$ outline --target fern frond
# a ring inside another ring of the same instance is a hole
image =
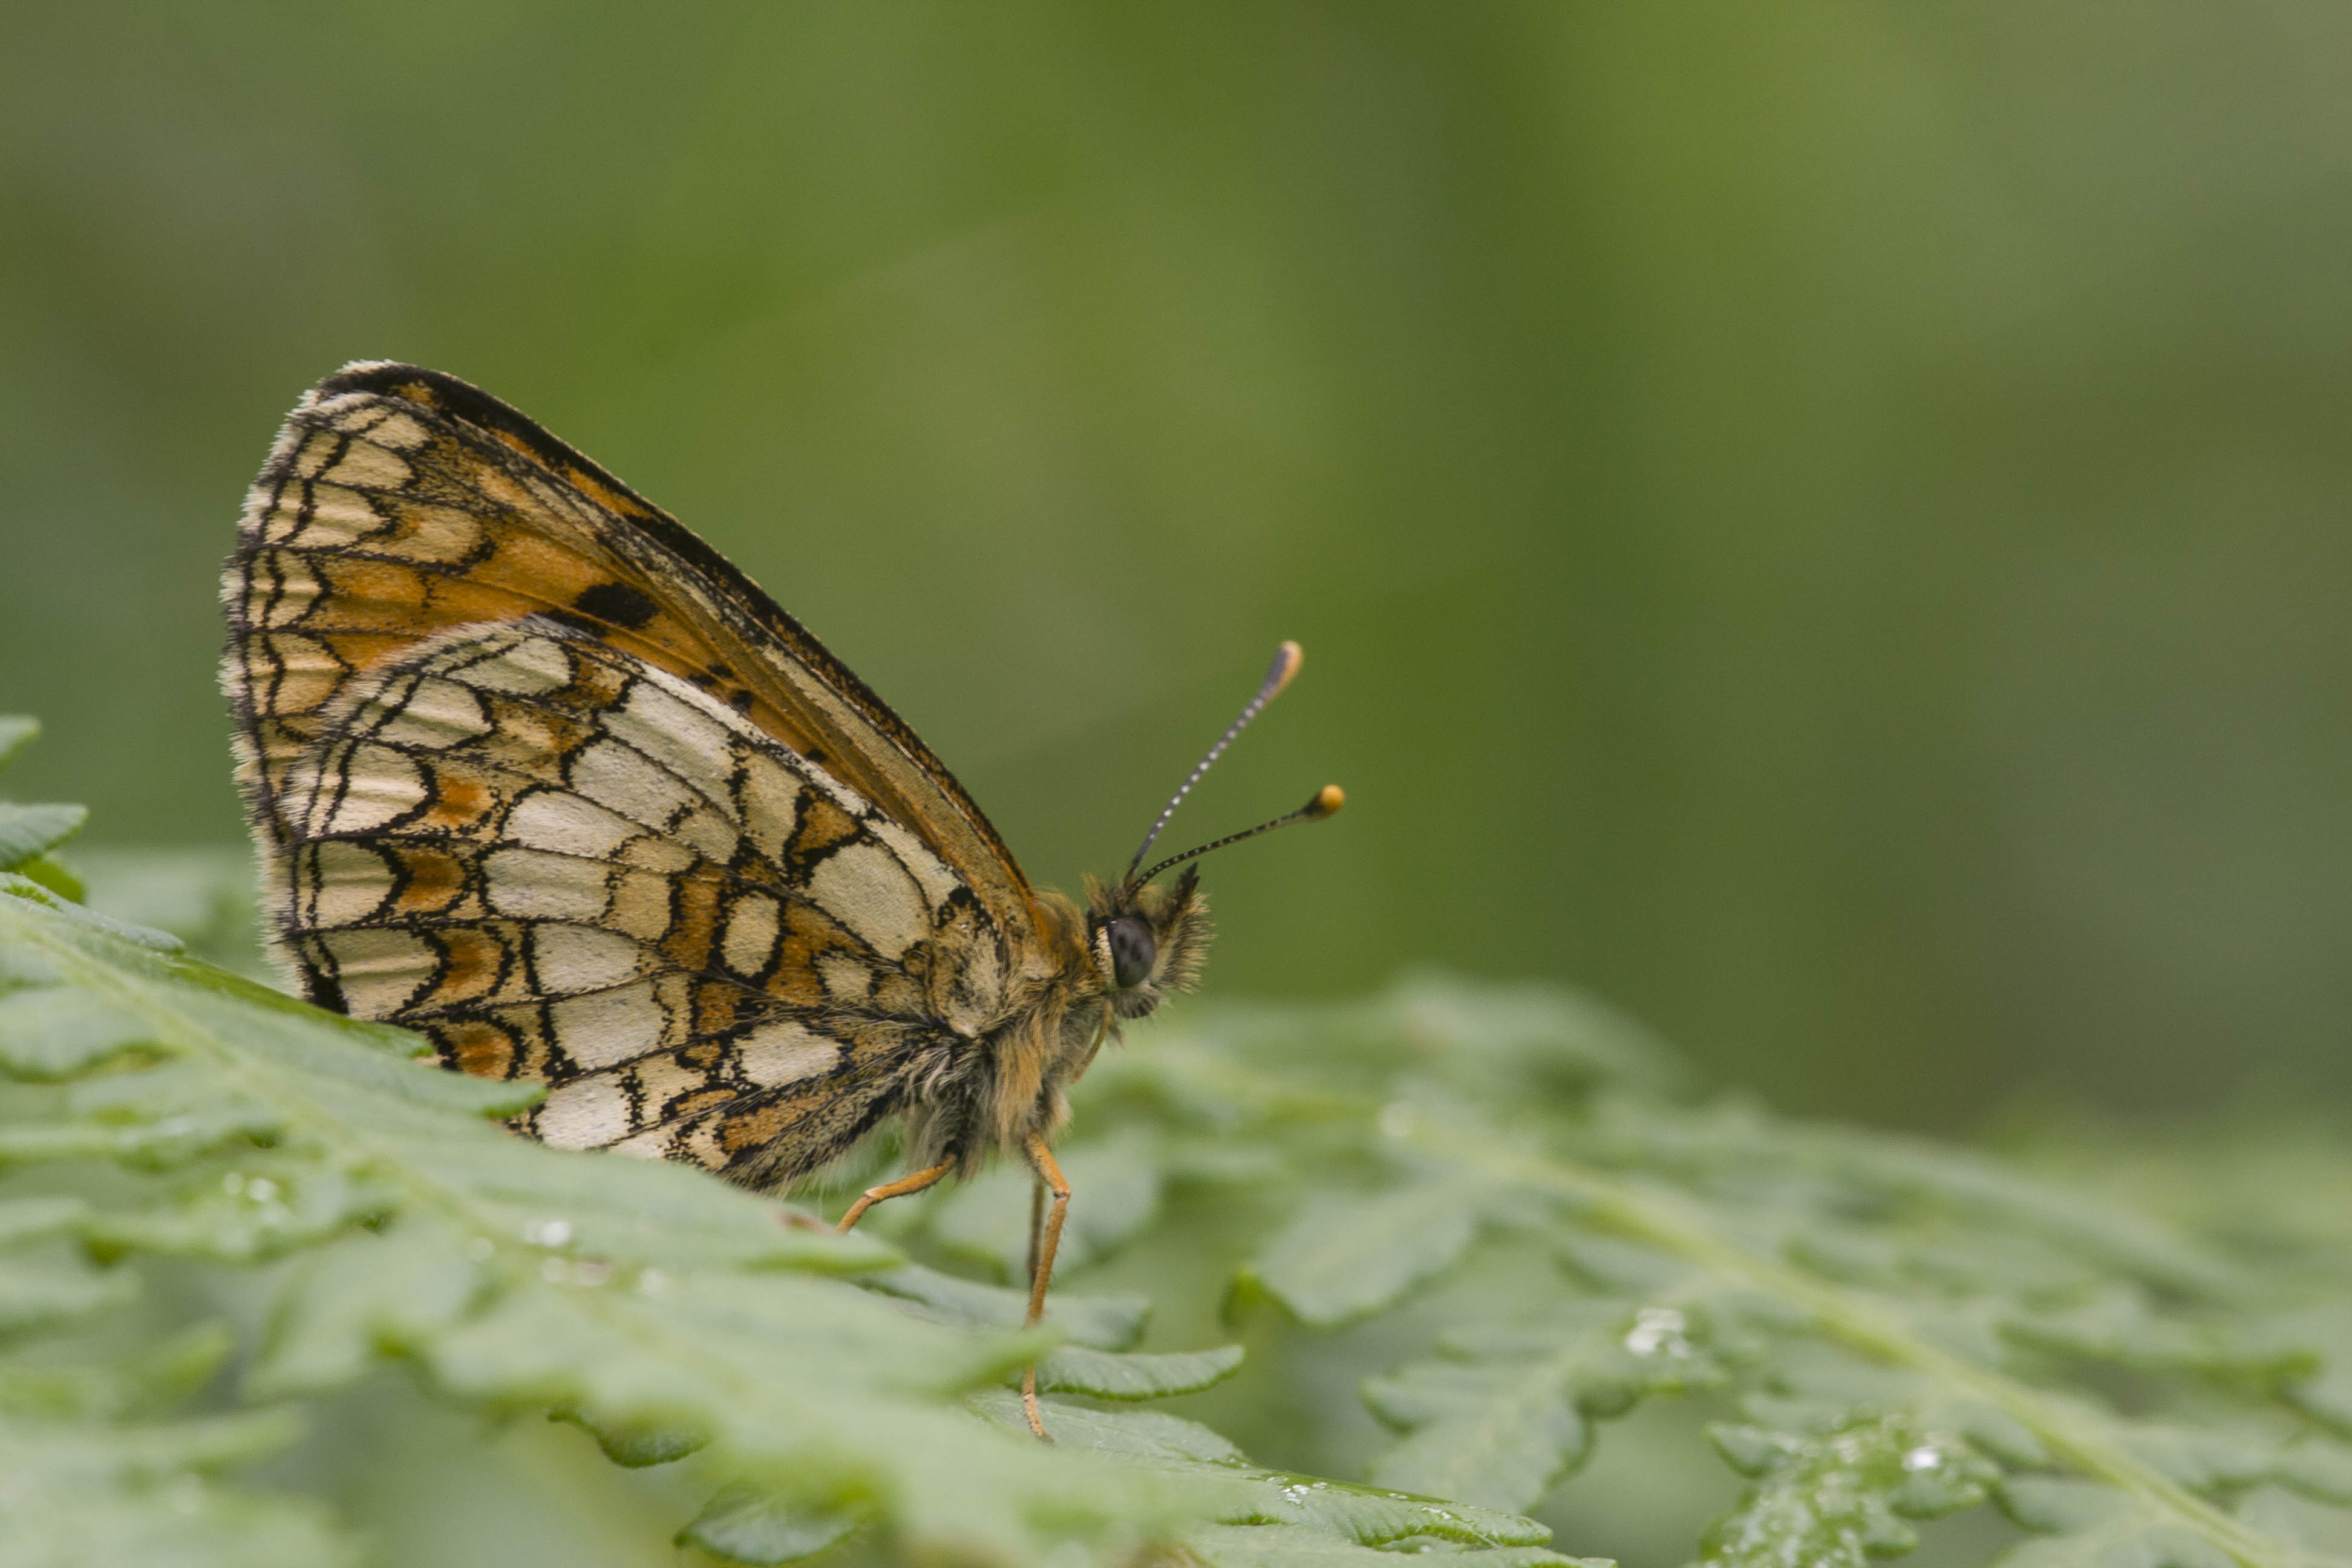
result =
[[[889,1551],[993,1563],[1158,1561],[1302,1568],[1437,1550],[1496,1567],[1565,1562],[1525,1517],[1609,1439],[1606,1422],[1645,1400],[1701,1394],[1732,1414],[1707,1432],[1745,1492],[1690,1551],[1711,1568],[1854,1564],[1909,1551],[1924,1521],[1990,1505],[2022,1532],[2004,1568],[2318,1568],[2352,1525],[2352,1167],[2339,1133],[2150,1152],[2073,1135],[2050,1171],[1921,1140],[1796,1122],[1700,1093],[1667,1052],[1607,1009],[1555,992],[1422,980],[1348,1006],[1190,1010],[1104,1058],[1076,1095],[1068,1281],[1040,1331],[1023,1332],[1023,1293],[951,1270],[1018,1277],[1030,1194],[1016,1171],[894,1206],[886,1240],[835,1237],[793,1205],[751,1197],[684,1168],[544,1150],[493,1127],[535,1091],[444,1074],[415,1061],[412,1037],[316,1013],[63,897],[55,816],[7,843],[21,872],[0,881],[0,1446],[43,1485],[38,1510],[1,1486],[0,1568],[16,1542],[99,1542],[129,1564],[158,1561],[164,1509],[218,1562],[344,1561],[352,1536],[312,1504],[238,1489],[225,1473],[289,1437],[289,1412],[397,1357],[448,1402],[575,1421],[623,1465],[690,1464],[716,1493],[682,1539],[741,1563],[794,1562],[857,1535]],[[238,1391],[263,1407],[182,1413],[233,1342],[223,1327],[188,1320],[142,1351],[100,1350],[89,1329],[131,1300],[156,1257],[266,1280],[268,1310]],[[1255,1464],[1208,1426],[1137,1403],[1187,1395],[1230,1415],[1283,1406],[1271,1444],[1360,1454],[1366,1485]],[[1253,1322],[1250,1359],[1202,1329],[1217,1295],[1235,1319],[1272,1301],[1297,1328]],[[1009,1384],[1034,1357],[1056,1445],[1030,1441]],[[1150,1302],[1111,1280],[1178,1298],[1192,1337],[1152,1336]],[[1320,1394],[1354,1384],[1371,1423]],[[179,900],[215,921],[222,894]]]
[[[222,1483],[220,1473],[281,1452],[300,1436],[301,1421],[284,1407],[175,1420],[165,1414],[212,1378],[233,1347],[219,1324],[202,1325],[130,1355],[95,1352],[86,1331],[136,1293],[130,1278],[96,1269],[60,1243],[89,1219],[89,1205],[73,1197],[19,1197],[0,1202],[0,1337],[11,1342],[0,1363],[0,1564],[105,1563],[131,1568],[338,1568],[359,1562],[358,1542],[314,1503],[257,1494]]]
[[[2340,1285],[2255,1266],[2147,1217],[1980,1156],[1912,1140],[1783,1121],[1743,1106],[1691,1101],[1651,1046],[1588,1008],[1424,980],[1368,1007],[1232,1013],[1127,1052],[1086,1086],[1080,1125],[1157,1142],[1176,1169],[1188,1144],[1245,1142],[1276,1153],[1279,1173],[1258,1189],[1264,1227],[1242,1266],[1243,1300],[1262,1292],[1307,1326],[1328,1330],[1398,1312],[1483,1251],[1547,1258],[1560,1300],[1480,1301],[1456,1295],[1425,1356],[1365,1380],[1367,1405],[1403,1436],[1370,1465],[1374,1479],[1516,1510],[1530,1508],[1590,1450],[1592,1423],[1654,1394],[1720,1387],[1741,1396],[1748,1420],[1717,1428],[1717,1447],[1753,1482],[1746,1501],[1706,1542],[1710,1563],[1833,1563],[1900,1553],[1916,1539],[1908,1523],[1993,1499],[2040,1540],[2027,1558],[2109,1564],[2211,1559],[2249,1568],[2341,1561],[2282,1536],[2251,1499],[2267,1488],[2340,1507],[2352,1455],[2340,1442],[2347,1342]]]
[[[1024,1331],[1018,1293],[933,1272],[868,1236],[836,1237],[804,1212],[677,1165],[547,1150],[491,1124],[532,1102],[535,1087],[477,1080],[425,1065],[415,1036],[322,1013],[189,958],[172,937],[97,915],[26,876],[0,871],[0,1325],[20,1332],[87,1320],[138,1292],[137,1259],[159,1256],[234,1269],[286,1258],[241,1392],[272,1408],[158,1423],[107,1416],[107,1401],[134,1373],[101,1369],[58,1383],[0,1363],[0,1389],[49,1393],[0,1405],[0,1445],[27,1445],[26,1473],[47,1477],[35,1501],[0,1484],[0,1561],[163,1562],[149,1519],[173,1519],[219,1561],[340,1563],[350,1542],[314,1507],[222,1489],[205,1478],[283,1445],[295,1430],[285,1404],[347,1387],[388,1356],[406,1360],[441,1397],[478,1411],[547,1413],[586,1427],[620,1464],[663,1464],[693,1453],[722,1489],[686,1537],[743,1562],[790,1562],[867,1528],[904,1553],[966,1562],[1115,1561],[1209,1523],[1238,1531],[1263,1562],[1422,1535],[1463,1545],[1532,1546],[1549,1531],[1523,1519],[1252,1469],[1206,1432],[1141,1457],[1118,1416],[1056,1399],[1057,1446],[1039,1445],[1005,1415],[1008,1382],[1034,1359],[1047,1387],[1120,1402],[1200,1390],[1235,1370],[1239,1349],[1135,1353],[1145,1309],[1133,1300],[1058,1296],[1047,1330]]]

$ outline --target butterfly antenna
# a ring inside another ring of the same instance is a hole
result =
[[[1229,838],[1196,849],[1162,863],[1139,878],[1138,868],[1184,798],[1241,731],[1295,677],[1303,660],[1303,650],[1295,640],[1281,643],[1258,690],[1167,803],[1131,859],[1122,882],[1129,888],[1149,880],[1160,870],[1213,848],[1296,820],[1310,820],[1338,810],[1342,797],[1337,786],[1327,786],[1307,807]],[[1328,796],[1328,804],[1319,810],[1316,807]]]
[[[1164,870],[1224,847],[1294,823],[1319,820],[1336,813],[1344,804],[1344,792],[1335,784],[1325,785],[1301,808],[1248,829],[1208,843],[1160,862],[1136,880],[1138,884],[1150,881]]]

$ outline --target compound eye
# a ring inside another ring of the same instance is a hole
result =
[[[1148,922],[1135,915],[1123,915],[1108,921],[1104,929],[1109,949],[1115,983],[1120,990],[1131,989],[1143,984],[1150,977],[1156,956],[1156,942]]]

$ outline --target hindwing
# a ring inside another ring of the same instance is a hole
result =
[[[690,684],[556,622],[453,629],[355,683],[344,710],[289,770],[278,801],[290,841],[282,936],[322,1002],[424,1031],[447,1065],[481,1076],[541,1080],[550,1094],[520,1124],[551,1144],[684,1158],[760,1185],[818,1164],[901,1103],[911,1073],[953,1064],[1003,1006],[1008,984],[998,934],[970,889],[912,834]]]

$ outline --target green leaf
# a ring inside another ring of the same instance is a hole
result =
[[[1375,1460],[1370,1476],[1380,1485],[1524,1510],[1541,1499],[1561,1474],[1583,1460],[1591,1436],[1590,1416],[1619,1415],[1642,1396],[1717,1384],[1727,1373],[1710,1348],[1706,1318],[1690,1308],[1603,1300],[1560,1303],[1547,1318],[1520,1323],[1448,1331],[1439,1342],[1440,1359],[1417,1363],[1366,1384],[1363,1396],[1377,1415],[1412,1436]]]
[[[2161,1315],[2144,1289],[2113,1285],[2060,1310],[2020,1311],[2003,1320],[2002,1331],[2019,1341],[2062,1354],[2103,1361],[2144,1371],[2188,1373],[2244,1380],[2276,1386],[2305,1380],[2318,1368],[2319,1353],[2308,1345],[2284,1343],[2256,1330],[2237,1331],[2225,1324],[2184,1321]]]
[[[410,1215],[376,1231],[356,1232],[310,1256],[278,1300],[262,1352],[248,1378],[248,1388],[263,1398],[326,1392],[359,1380],[380,1355],[415,1353],[458,1322],[493,1284],[473,1250],[430,1215]]]
[[[74,1422],[88,1431],[94,1424],[161,1415],[190,1397],[212,1377],[234,1349],[234,1340],[226,1326],[216,1321],[194,1324],[126,1357],[111,1361],[68,1360],[47,1354],[37,1361],[27,1355],[0,1357],[0,1415],[31,1422],[42,1420]]]
[[[1360,1545],[1297,1526],[1276,1524],[1251,1528],[1204,1526],[1188,1532],[1184,1540],[1192,1555],[1209,1568],[1392,1568],[1398,1552]],[[1447,1552],[1449,1560],[1487,1568],[1608,1568],[1610,1559],[1570,1558],[1538,1547],[1495,1547]]]
[[[1270,1240],[1248,1268],[1254,1280],[1305,1323],[1332,1327],[1382,1309],[1458,1261],[1477,1230],[1480,1205],[1489,1194],[1484,1184],[1459,1180],[1399,1188],[1378,1194],[1322,1193],[1310,1197],[1289,1225]]]
[[[14,868],[17,873],[67,900],[78,901],[85,900],[87,891],[84,880],[77,872],[51,856],[43,854],[22,862]]]
[[[118,1564],[122,1568],[331,1568],[358,1562],[357,1541],[314,1504],[241,1492],[220,1482],[216,1472],[274,1455],[296,1440],[301,1426],[290,1411],[257,1411],[177,1421],[154,1419],[209,1380],[233,1349],[230,1337],[219,1323],[198,1323],[110,1360],[64,1353],[35,1338],[79,1329],[137,1294],[138,1279],[127,1270],[100,1271],[56,1243],[93,1222],[92,1204],[78,1194],[0,1197],[0,1337],[11,1342],[0,1362],[0,1565]],[[17,962],[7,966],[18,977],[44,972],[41,963]]]
[[[20,1334],[68,1322],[126,1301],[138,1291],[136,1280],[127,1274],[99,1271],[74,1256],[28,1263],[14,1259],[0,1260],[0,1335]]]
[[[2087,1482],[2047,1478],[2017,1478],[2005,1482],[1997,1495],[2003,1510],[2019,1525],[2042,1536],[2016,1546],[2000,1558],[2002,1568],[2232,1568],[2239,1559],[2211,1541],[2147,1510],[2124,1491]]]
[[[1685,1385],[1744,1384],[1752,1423],[1716,1431],[1722,1454],[1755,1473],[1749,1502],[1709,1539],[1721,1561],[1766,1561],[1783,1549],[1843,1561],[1909,1550],[1912,1518],[1966,1504],[2008,1468],[2052,1468],[2135,1499],[2134,1538],[2193,1541],[2242,1564],[2304,1563],[2300,1551],[2223,1506],[2261,1485],[2332,1499],[2341,1479],[2334,1447],[2277,1422],[2284,1405],[2330,1422],[2352,1338],[2321,1326],[2352,1285],[2352,1226],[2338,1225],[2300,1277],[2273,1277],[2160,1223],[1983,1157],[1913,1140],[1785,1122],[1738,1103],[1687,1104],[1635,1054],[1613,1062],[1572,1048],[1572,1009],[1522,1011],[1523,1037],[1482,1041],[1478,1007],[1446,1003],[1433,1027],[1426,994],[1401,989],[1389,1006],[1273,1010],[1154,1038],[1119,1061],[1097,1100],[1080,1096],[1077,1116],[1095,1136],[1154,1135],[1169,1152],[1216,1142],[1274,1172],[1257,1182],[1243,1276],[1312,1328],[1382,1321],[1316,1354],[1361,1359],[1370,1346],[1420,1339],[1434,1349],[1361,1385],[1372,1409],[1409,1436],[1374,1463],[1373,1479],[1505,1506],[1528,1507],[1593,1443],[1594,1425],[1640,1395],[1675,1393],[1678,1380],[1608,1376],[1605,1337],[1573,1353],[1580,1307],[1559,1308],[1549,1342],[1473,1344],[1488,1322],[1524,1332],[1550,1258],[1572,1265],[1551,1290],[1616,1298],[1589,1310],[1672,1310],[1704,1358]],[[2096,1361],[2128,1368],[2171,1419],[2125,1419],[2084,1368]],[[1888,1470],[1887,1431],[1923,1433],[1964,1458],[1929,1475]],[[1546,1029],[1578,1069],[1538,1096],[1526,1063],[1544,1060]]]
[[[16,872],[0,870],[0,896],[16,898],[50,910],[79,926],[114,936],[163,953],[179,952],[184,944],[173,934],[132,924],[80,905],[38,881]],[[0,969],[0,984],[20,978],[26,983],[50,984],[57,976],[44,970],[26,970],[21,975],[14,969]],[[40,961],[34,955],[19,952],[8,963],[37,965]]]
[[[1198,1392],[1217,1384],[1240,1368],[1244,1357],[1244,1348],[1234,1344],[1202,1352],[1153,1354],[1117,1354],[1074,1344],[1054,1349],[1037,1363],[1037,1388],[1043,1392],[1072,1393],[1120,1401],[1146,1400]]]
[[[917,1265],[906,1264],[864,1275],[857,1281],[866,1289],[908,1301],[930,1320],[977,1329],[1014,1330],[1024,1323],[1027,1308],[1027,1294],[965,1280]],[[1049,1299],[1045,1322],[1067,1342],[1104,1351],[1123,1351],[1140,1342],[1150,1318],[1150,1302],[1139,1297],[1095,1298],[1055,1291]]]
[[[1097,1454],[1129,1468],[1190,1483],[1216,1523],[1290,1526],[1355,1545],[1397,1547],[1412,1543],[1486,1547],[1538,1545],[1550,1536],[1547,1527],[1512,1514],[1390,1490],[1280,1472],[1250,1465],[1228,1441],[1198,1424],[1154,1411],[1098,1411],[1051,1399],[1040,1402],[1047,1429],[1060,1447]],[[976,1395],[972,1403],[1009,1431],[1025,1427],[1018,1399],[1008,1393]]]
[[[0,767],[4,767],[14,761],[40,733],[42,726],[37,719],[29,715],[0,714]]]
[[[0,1068],[22,1079],[61,1079],[79,1076],[113,1056],[140,1047],[149,1038],[149,1026],[140,1018],[86,992],[54,986],[0,994]]]
[[[761,1567],[804,1561],[832,1548],[869,1523],[875,1510],[859,1505],[792,1505],[780,1500],[770,1488],[737,1485],[720,1492],[678,1535],[679,1544],[696,1544],[726,1560]]]
[[[1996,1469],[1955,1437],[1923,1431],[1907,1417],[1861,1415],[1809,1433],[1721,1425],[1709,1433],[1733,1467],[1758,1479],[1738,1510],[1708,1531],[1703,1562],[1709,1568],[1769,1568],[1801,1563],[1811,1568],[1861,1568],[1866,1561],[1909,1552],[1918,1542],[1907,1520],[1935,1518],[1982,1501]]]
[[[89,1211],[87,1201],[75,1194],[0,1199],[0,1250],[66,1234],[75,1228]]]
[[[0,1500],[0,1565],[103,1564],[115,1568],[336,1568],[362,1561],[357,1542],[315,1504],[235,1492],[206,1479],[205,1472],[262,1458],[287,1447],[299,1434],[299,1426],[282,1413],[254,1413],[127,1431],[0,1418],[0,1473],[8,1477],[6,1498]]]
[[[88,816],[87,808],[77,805],[25,805],[0,800],[0,870],[14,870],[58,846],[80,830]]]

